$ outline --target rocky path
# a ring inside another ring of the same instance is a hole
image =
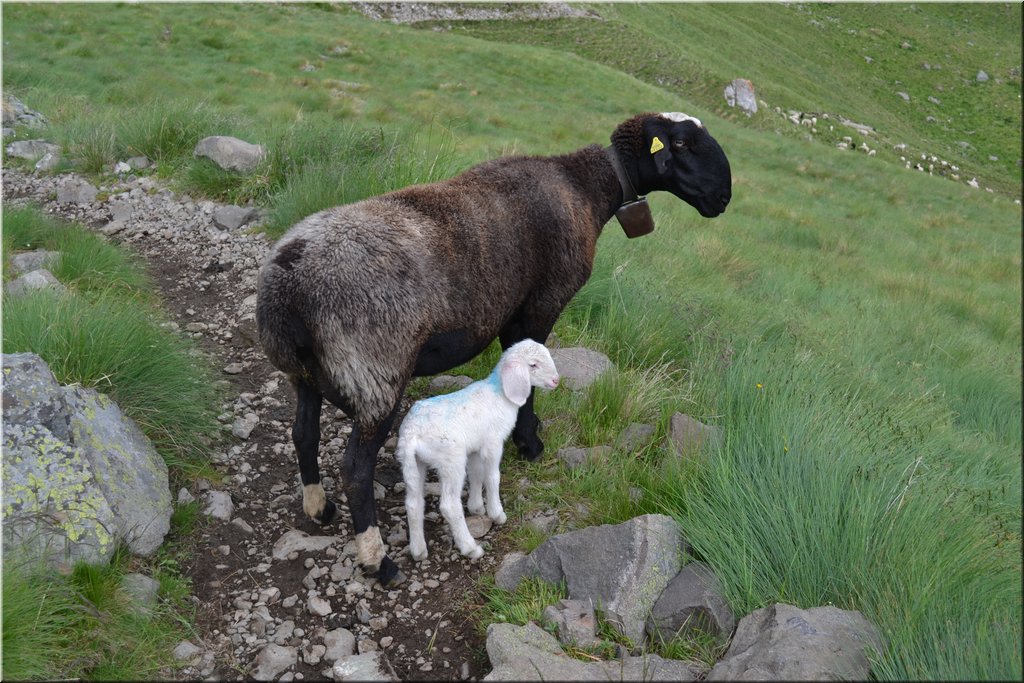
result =
[[[401,680],[474,680],[490,671],[482,637],[472,621],[479,576],[493,573],[502,553],[495,547],[473,564],[458,555],[432,497],[428,497],[427,533],[431,559],[414,564],[404,551],[407,542],[401,477],[390,440],[378,461],[375,486],[382,534],[409,580],[390,592],[356,568],[347,508],[334,525],[322,529],[304,517],[290,433],[294,395],[287,381],[268,364],[255,338],[255,278],[270,241],[248,228],[259,220],[259,212],[175,195],[151,178],[128,174],[93,189],[77,176],[36,176],[7,168],[3,175],[4,201],[13,205],[31,203],[51,214],[89,226],[123,244],[146,261],[172,319],[222,371],[230,399],[220,416],[226,436],[209,454],[223,478],[215,483],[202,481],[176,494],[180,500],[199,498],[208,518],[194,541],[194,554],[184,573],[192,579],[197,611],[197,637],[178,648],[183,667],[169,675],[182,679],[236,680],[251,677],[282,680],[331,679],[334,662],[354,653],[379,652]],[[336,473],[351,422],[329,406],[323,411],[321,465],[326,489],[345,507]],[[501,545],[493,529],[484,540]]]

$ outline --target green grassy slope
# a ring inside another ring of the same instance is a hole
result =
[[[857,4],[627,3],[592,6],[606,21],[567,20],[521,24],[497,21],[456,23],[453,31],[493,40],[534,44],[571,52],[614,67],[698,103],[722,116],[736,117],[722,97],[723,85],[740,76],[754,82],[758,98],[774,107],[811,113],[827,112],[876,128],[877,134],[866,137],[836,123],[836,131],[822,130],[819,137],[832,141],[849,134],[889,153],[894,144],[907,144],[904,155],[918,161],[920,153],[935,155],[961,167],[966,180],[975,175],[987,186],[1019,196],[1021,179],[1021,46],[1021,7],[1002,4],[904,4],[884,6]],[[792,135],[806,134],[772,111],[760,111],[751,124],[763,130],[781,129]],[[627,91],[603,90],[608,99],[621,98]],[[985,70],[991,79],[983,83],[975,81],[978,70]],[[909,103],[896,94],[902,91],[911,96]]]
[[[367,21],[349,8],[296,5],[202,5],[185,14],[174,5],[9,5],[4,6],[4,85],[51,118],[55,131],[73,142],[99,121],[171,108],[170,101],[203,100],[210,113],[190,135],[233,133],[282,145],[278,155],[301,149],[279,132],[295,127],[325,135],[348,127],[375,130],[430,148],[429,126],[448,128],[454,169],[506,152],[557,153],[606,139],[615,124],[637,111],[683,110],[702,118],[730,156],[735,194],[728,213],[709,222],[667,195],[650,198],[659,230],[643,240],[626,240],[613,220],[602,238],[593,277],[563,316],[558,333],[609,351],[623,374],[581,398],[558,392],[538,398],[548,446],[601,444],[631,419],[657,422],[660,436],[671,411],[680,410],[726,428],[726,446],[706,460],[674,470],[660,448],[602,471],[570,474],[550,464],[507,463],[511,482],[523,473],[554,486],[531,488],[528,499],[553,506],[587,496],[596,521],[614,521],[644,510],[678,515],[692,543],[720,571],[733,605],[745,610],[781,599],[807,607],[826,601],[862,610],[882,628],[892,645],[875,663],[879,678],[1021,678],[1021,244],[1019,95],[1019,5],[598,5],[607,20],[462,24],[440,32]],[[903,169],[891,149],[872,158],[813,141],[770,111],[749,119],[723,107],[721,86],[736,76],[750,77],[771,106],[836,113],[875,127],[887,141],[942,155],[997,190],[995,194]],[[630,486],[645,492],[639,504],[628,503]],[[985,85],[972,80],[979,68],[993,76]],[[943,104],[924,105],[932,92]]]

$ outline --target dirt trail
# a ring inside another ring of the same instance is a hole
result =
[[[213,221],[220,205],[176,195],[149,178],[129,176],[100,187],[100,200],[87,205],[57,204],[57,190],[75,176],[38,177],[5,168],[3,180],[4,201],[14,204],[32,203],[50,213],[103,232],[144,259],[160,291],[171,318],[223,372],[230,400],[221,416],[226,436],[209,453],[223,479],[191,486],[189,494],[202,499],[204,487],[229,493],[235,507],[229,522],[208,518],[194,539],[193,559],[183,569],[197,598],[197,643],[207,654],[173,675],[181,679],[210,678],[234,680],[246,678],[258,654],[270,643],[297,648],[298,662],[280,672],[280,680],[329,679],[331,666],[323,647],[325,633],[343,627],[355,637],[357,652],[381,649],[401,680],[477,680],[490,670],[482,638],[472,623],[479,576],[493,573],[503,552],[496,528],[482,538],[493,546],[481,560],[469,563],[454,550],[446,525],[437,513],[437,497],[428,495],[427,535],[431,554],[426,562],[413,563],[405,551],[407,538],[400,471],[393,457],[393,438],[379,458],[375,477],[381,533],[409,581],[389,592],[355,568],[350,520],[338,477],[338,463],[352,423],[327,405],[322,420],[321,468],[327,493],[342,503],[338,523],[319,528],[304,515],[290,432],[295,400],[290,385],[267,361],[257,343],[253,318],[256,273],[270,242],[244,226],[228,231]],[[341,540],[325,550],[297,553],[293,559],[274,560],[273,545],[293,528],[315,535],[338,535]],[[330,612],[320,617],[309,610],[313,595],[330,601]]]

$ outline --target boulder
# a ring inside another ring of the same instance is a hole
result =
[[[682,566],[684,542],[677,524],[673,519],[664,515],[651,514],[640,516],[618,525],[604,525],[586,528],[551,537],[526,556],[506,558],[495,578],[498,586],[513,591],[523,578],[537,577],[552,583],[565,582],[571,600],[591,600],[615,629],[638,645],[643,641],[647,616],[659,596]]]
[[[166,463],[136,424],[124,416],[118,406],[106,396],[92,389],[74,386],[65,388],[65,396],[69,410],[69,424],[73,442],[82,450],[98,477],[98,484],[117,517],[116,534],[126,541],[134,554],[149,557],[159,548],[170,528],[170,519],[173,509]]]
[[[639,450],[649,443],[655,433],[656,429],[654,426],[640,423],[631,423],[619,436],[616,440],[615,447],[627,453],[632,453]]]
[[[613,451],[611,447],[603,445],[588,448],[578,447],[566,447],[559,449],[556,455],[557,459],[561,460],[565,465],[571,469],[575,469],[584,465],[591,464],[599,464],[603,463]]]
[[[870,664],[867,655],[868,647],[881,652],[883,644],[876,629],[859,612],[842,610],[831,605],[804,610],[787,604],[774,604],[755,611],[741,619],[729,649],[708,675],[706,680],[869,680]]]
[[[737,106],[748,116],[750,116],[758,111],[757,101],[753,85],[750,80],[742,78],[737,78],[726,85],[723,93],[727,103],[731,107]]]
[[[157,606],[160,585],[159,581],[143,574],[137,573],[130,573],[123,576],[120,587],[121,592],[128,598],[133,608],[139,612],[148,612]]]
[[[57,202],[61,204],[90,205],[96,200],[98,189],[83,179],[75,177],[71,177],[59,185],[57,191]]]
[[[657,655],[631,656],[612,661],[582,661],[566,656],[553,635],[529,621],[525,626],[494,623],[488,625],[486,647],[493,670],[482,679],[486,681],[605,681],[609,680],[664,681],[696,681],[703,671],[690,663],[677,660],[666,660]]]
[[[707,566],[699,562],[691,562],[685,566],[670,582],[654,604],[646,625],[648,635],[652,639],[670,640],[676,635],[699,631],[712,635],[720,641],[727,641],[735,626],[735,618],[728,604],[721,593],[717,579]]]
[[[20,296],[28,292],[43,289],[50,289],[56,292],[62,292],[66,290],[65,286],[48,270],[44,269],[36,269],[6,283],[6,289],[9,296]]]
[[[722,441],[722,427],[706,425],[687,415],[677,412],[671,416],[665,447],[681,455],[686,455],[697,451],[706,445],[712,448],[720,448]]]
[[[220,228],[228,230],[234,230],[239,228],[249,222],[256,214],[256,209],[249,207],[242,207],[234,205],[224,205],[215,209],[212,217],[215,225]]]
[[[212,136],[200,140],[193,151],[195,156],[208,158],[222,169],[243,172],[249,172],[255,169],[266,155],[266,150],[264,146],[256,144],[252,144],[231,136]]]
[[[25,274],[40,269],[53,267],[60,257],[60,252],[37,249],[33,251],[24,252],[13,255],[10,260],[12,271],[18,274]]]
[[[550,349],[550,353],[560,375],[562,385],[574,390],[584,389],[594,382],[601,375],[614,367],[609,358],[600,352],[580,347]]]
[[[39,139],[32,140],[22,140],[9,143],[5,148],[6,154],[12,157],[26,159],[32,161],[37,161],[47,154],[52,154],[59,157],[60,149],[58,145]]]
[[[171,500],[166,465],[139,428],[107,396],[80,386],[61,387],[41,358],[29,353],[3,355],[3,419],[4,447],[3,470],[4,517],[4,550],[30,552],[60,567],[76,561],[107,562],[118,539],[124,540],[135,554],[151,555],[161,543],[170,526]]]

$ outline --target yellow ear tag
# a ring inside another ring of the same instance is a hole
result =
[[[650,149],[650,153],[653,154],[660,150],[664,148],[664,145],[656,135],[652,141],[651,147]]]

